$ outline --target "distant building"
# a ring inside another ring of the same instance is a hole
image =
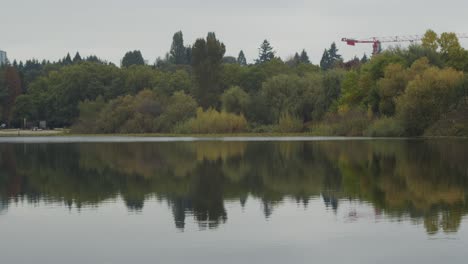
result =
[[[0,50],[0,66],[3,65],[7,64],[7,53],[4,51]]]

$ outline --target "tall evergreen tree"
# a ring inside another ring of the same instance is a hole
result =
[[[247,61],[243,51],[242,49],[239,53],[237,60],[237,63],[242,66],[243,66],[247,65]]]
[[[329,50],[328,51],[330,59],[334,61],[338,61],[342,59],[342,56],[338,54],[338,50],[335,42],[334,41],[331,45]]]
[[[360,61],[362,62],[360,63],[364,63],[363,64],[368,62],[369,60],[367,56],[367,54],[364,54]]]
[[[323,70],[327,70],[332,68],[340,62],[342,61],[342,56],[337,52],[339,51],[336,46],[336,42],[333,42],[328,50],[325,50],[321,60],[320,65]]]
[[[187,62],[187,57],[186,48],[184,45],[183,35],[182,31],[179,31],[175,33],[173,37],[173,41],[171,45],[170,54],[170,61],[175,64],[179,65],[180,64],[186,64]]]
[[[310,62],[309,56],[308,55],[306,51],[304,50],[306,49],[303,49],[300,55],[300,62],[305,64],[309,64]]]
[[[320,62],[320,67],[324,70],[328,70],[330,67],[330,57],[329,53],[327,49],[325,49]]]
[[[261,45],[259,49],[259,56],[257,60],[256,61],[257,64],[259,64],[270,61],[271,60],[274,58],[275,53],[273,50],[273,48],[268,41],[268,40],[265,39]]]
[[[68,65],[72,64],[72,60],[70,55],[68,52],[67,55],[64,59],[63,62],[64,65]]]
[[[192,48],[192,64],[196,82],[195,95],[200,105],[201,106],[206,109],[210,107],[217,107],[219,103],[219,97],[222,92],[221,82],[222,60],[226,50],[225,45],[218,40],[213,32],[209,32],[206,40],[202,38],[197,39]]]
[[[73,59],[73,63],[81,62],[82,60],[81,56],[80,56],[79,52],[76,52],[76,53]]]
[[[301,59],[300,60],[300,55],[296,52],[294,56],[294,58],[293,58],[296,63],[299,63]]]
[[[121,62],[121,66],[124,67],[129,67],[132,65],[144,65],[145,63],[142,55],[140,51],[138,50],[134,50],[136,51],[130,51],[125,54]]]

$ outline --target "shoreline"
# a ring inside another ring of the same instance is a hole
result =
[[[392,140],[437,139],[468,139],[468,137],[446,136],[431,136],[409,137],[370,137],[328,136],[318,135],[310,133],[237,133],[229,134],[231,133],[195,134],[152,133],[146,134],[78,134],[70,133],[66,130],[45,130],[41,131],[19,130],[0,131],[0,143],[19,141],[22,139],[28,139],[53,138],[59,141],[66,141],[67,139],[83,141],[93,141],[98,142],[101,140],[114,142],[123,141],[138,141],[142,142],[149,141],[205,141],[209,140],[218,141],[240,141],[244,140],[249,141],[265,141],[269,140],[276,141],[288,140],[295,141],[302,140],[306,141],[319,140],[370,140],[383,139]]]

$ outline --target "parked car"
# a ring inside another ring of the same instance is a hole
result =
[[[0,125],[0,129],[5,129],[6,127],[6,123],[5,125],[4,123]]]

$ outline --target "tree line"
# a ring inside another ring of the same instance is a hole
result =
[[[312,64],[305,49],[284,60],[278,57],[275,50],[267,39],[260,44],[258,57],[250,65],[242,50],[237,56],[227,56],[225,44],[212,32],[190,45],[185,45],[182,32],[175,33],[168,53],[149,66],[139,50],[127,52],[122,59],[120,67],[93,56],[82,58],[79,53],[55,62],[31,60],[8,65],[0,69],[0,110],[2,121],[12,127],[30,126],[41,120],[46,120],[49,127],[71,127],[76,133],[213,133],[268,132],[293,133],[305,132],[317,135],[380,136],[458,135],[468,135],[468,112],[466,104],[467,89],[468,51],[462,48],[455,34],[445,33],[439,35],[428,29],[421,44],[414,44],[406,48],[391,48],[369,58],[365,56],[344,61],[335,43],[325,50],[319,65]]]

